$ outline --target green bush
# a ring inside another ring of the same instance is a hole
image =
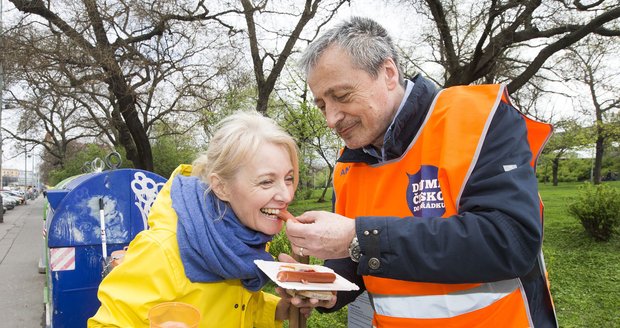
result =
[[[296,191],[295,198],[298,200],[307,200],[312,198],[314,190],[312,188],[306,187],[304,188],[300,188]]]
[[[284,229],[282,231],[274,236],[272,240],[269,244],[269,250],[270,254],[274,256],[277,260],[277,257],[280,253],[291,254],[291,248]]]
[[[594,185],[588,183],[580,188],[580,192],[577,199],[569,205],[568,210],[570,214],[580,220],[582,225],[588,234],[596,240],[601,241],[606,241],[610,239],[613,234],[617,233],[620,222],[620,193],[617,189],[605,184]]]

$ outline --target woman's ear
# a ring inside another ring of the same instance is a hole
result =
[[[210,184],[212,190],[215,194],[220,200],[228,202],[229,200],[229,195],[226,186],[224,182],[217,174],[213,173],[209,176],[209,186]]]

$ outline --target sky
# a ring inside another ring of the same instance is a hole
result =
[[[342,20],[355,15],[369,17],[374,19],[386,28],[393,37],[396,44],[407,44],[410,38],[416,33],[415,24],[411,24],[417,20],[410,15],[415,15],[411,9],[404,10],[394,3],[390,3],[390,5],[385,5],[385,1],[379,0],[355,0],[350,4],[346,4],[341,7],[336,17],[329,22],[324,28],[324,30],[338,23]],[[3,144],[3,158],[2,167],[23,170],[25,165],[29,172],[33,167],[33,157],[35,167],[40,160],[40,156],[42,148],[35,149],[34,156],[25,161],[23,151],[18,152],[6,139]],[[550,101],[546,108],[554,107],[561,108],[571,108],[572,104],[556,100]],[[3,127],[14,123],[10,121],[9,113],[4,112],[2,116]],[[5,0],[0,0],[4,11],[14,7]],[[403,14],[403,12],[412,13],[408,15]],[[2,137],[7,138],[6,133]]]
[[[402,26],[406,26],[406,17],[399,13],[398,7],[393,5],[385,6],[382,1],[360,0],[356,0],[353,5],[345,4],[340,10],[337,16],[324,28],[328,28],[336,24],[342,20],[354,16],[360,16],[371,17],[384,26],[394,37],[397,43],[399,32]],[[23,151],[19,152],[12,144],[5,132],[2,136],[4,139],[2,147],[2,168],[24,170],[25,165],[27,171],[32,171],[33,167],[33,158],[32,156],[25,161]],[[40,156],[42,152],[41,147],[37,147],[34,151],[34,168],[40,160]],[[5,0],[0,0],[3,12],[5,12],[10,9],[14,10],[13,6]],[[2,118],[2,126],[13,124],[10,120],[8,113],[4,112]],[[5,22],[8,17],[4,17]]]

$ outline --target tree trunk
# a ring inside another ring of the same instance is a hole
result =
[[[317,202],[320,203],[326,202],[325,201],[325,199],[326,193],[332,183],[332,180],[333,168],[330,164],[329,169],[329,175],[325,185],[323,189],[323,191],[320,197]]]
[[[593,170],[593,184],[600,184],[602,176],[601,169],[602,171],[602,163],[604,151],[604,137],[599,134],[596,141],[595,150],[595,156]]]
[[[125,147],[127,159],[133,162],[135,168],[151,171],[153,171],[153,158],[150,143],[145,129],[139,118],[136,108],[136,100],[132,90],[128,85],[124,77],[120,75],[114,74],[106,81],[113,92],[125,125],[130,134],[131,139],[121,133],[120,143]],[[119,132],[123,131],[122,127]],[[123,122],[118,123],[123,124]]]
[[[258,97],[256,106],[256,110],[260,113],[266,116],[268,107],[269,99],[272,89],[273,91],[273,86],[266,86],[260,87],[259,85],[258,92]]]
[[[559,161],[560,159],[556,157],[552,161],[552,178],[553,186],[557,186],[558,184],[558,179]]]

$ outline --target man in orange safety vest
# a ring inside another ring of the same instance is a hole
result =
[[[329,125],[345,142],[334,170],[334,213],[310,210],[287,224],[287,233],[295,253],[328,259],[324,264],[362,287],[358,292],[338,292],[335,306],[322,312],[334,311],[354,300],[364,289],[368,292],[374,313],[373,326],[381,327],[557,327],[541,250],[543,230],[542,209],[534,170],[537,158],[551,132],[551,126],[528,119],[511,104],[504,85],[459,86],[440,90],[420,74],[407,81],[402,77],[394,44],[385,29],[371,19],[355,17],[329,30],[307,48],[301,62],[316,103]]]

